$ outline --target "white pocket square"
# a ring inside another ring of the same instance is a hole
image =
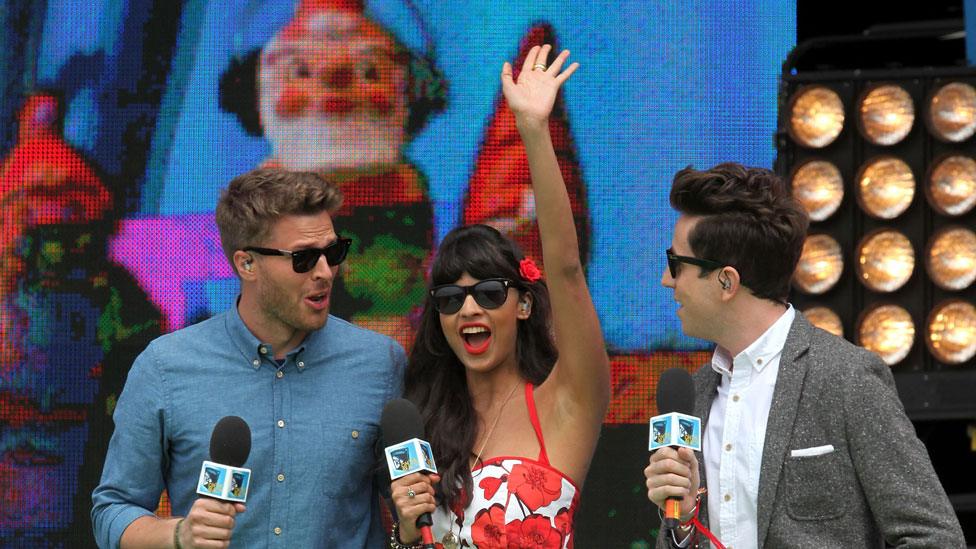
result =
[[[828,454],[834,451],[834,447],[828,444],[828,445],[799,449],[791,450],[791,457],[813,457]]]

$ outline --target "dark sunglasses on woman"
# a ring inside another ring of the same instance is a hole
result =
[[[490,278],[468,286],[462,286],[455,284],[446,284],[433,287],[429,291],[435,309],[441,314],[454,314],[460,310],[465,300],[467,295],[472,295],[478,305],[485,309],[496,309],[506,302],[508,294],[508,289],[514,285],[512,280],[501,278]]]

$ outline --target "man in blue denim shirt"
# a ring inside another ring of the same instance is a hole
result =
[[[394,340],[328,316],[330,291],[338,269],[351,242],[338,236],[330,218],[343,201],[337,187],[314,174],[260,169],[235,178],[221,196],[216,213],[222,245],[242,282],[237,307],[210,319],[154,340],[134,363],[114,414],[115,427],[100,484],[93,493],[92,522],[100,547],[225,547],[228,540],[233,547],[376,547],[383,544],[377,506],[377,487],[372,483],[373,447],[379,435],[379,420],[384,404],[401,393],[405,354]],[[253,471],[246,507],[195,495],[201,463],[209,457],[209,440],[216,421],[227,415],[241,416],[252,430],[252,449],[244,466]],[[169,492],[174,518],[164,520],[153,515],[163,488]]]

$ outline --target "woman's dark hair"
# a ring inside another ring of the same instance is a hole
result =
[[[773,172],[759,168],[750,168],[734,163],[724,163],[700,172],[688,166],[675,175],[669,199],[673,208],[683,214],[703,217],[689,233],[689,246],[696,257],[731,266],[738,271],[742,285],[750,290],[757,297],[785,303],[788,297],[791,279],[802,250],[809,223],[808,215],[793,198],[783,180]],[[702,269],[702,275],[712,272]]]
[[[418,333],[411,352],[405,375],[405,395],[418,406],[425,422],[427,438],[433,448],[442,480],[439,485],[441,504],[448,506],[458,503],[466,505],[468,501],[461,501],[462,493],[471,496],[472,486],[469,464],[477,434],[477,418],[467,386],[465,369],[449,345],[442,331],[439,315],[428,294],[425,302]],[[444,237],[432,266],[431,285],[455,283],[465,272],[476,279],[507,278],[514,281],[520,294],[532,294],[532,313],[527,319],[518,321],[516,341],[516,357],[519,374],[534,385],[543,383],[558,357],[551,333],[551,313],[548,289],[544,281],[528,282],[519,275],[519,263],[524,257],[515,243],[503,236],[496,229],[483,225],[458,227]]]

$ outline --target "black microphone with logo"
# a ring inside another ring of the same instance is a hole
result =
[[[650,419],[650,433],[649,450],[653,452],[662,447],[685,447],[697,451],[701,451],[701,420],[694,416],[695,402],[694,382],[688,371],[678,368],[672,368],[663,372],[659,379],[656,396],[657,400],[658,414]],[[673,529],[680,524],[680,498],[671,497],[667,499],[663,526],[668,529]]]
[[[230,502],[245,503],[247,495],[251,471],[242,467],[249,455],[251,447],[251,431],[247,423],[239,416],[225,416],[218,421],[213,430],[210,443],[210,460],[203,462],[196,492],[198,494]]]
[[[384,407],[381,418],[381,428],[385,454],[391,480],[417,472],[438,473],[430,445],[424,439],[425,435],[423,421],[419,411],[413,403],[405,399],[395,399],[388,402]],[[430,513],[424,513],[417,518],[416,525],[421,534],[422,545],[423,549],[435,549],[432,527],[432,518]]]

